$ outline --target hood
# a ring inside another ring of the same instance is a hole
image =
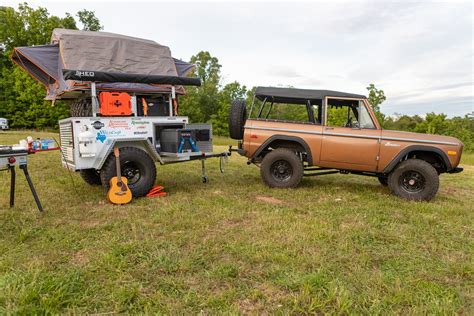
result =
[[[455,137],[440,135],[427,134],[411,132],[400,131],[386,130],[382,130],[382,138],[389,140],[393,138],[394,140],[398,139],[407,141],[408,142],[411,140],[417,142],[436,143],[448,145],[459,146],[457,145],[463,146],[463,143]]]

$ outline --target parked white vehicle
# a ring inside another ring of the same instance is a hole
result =
[[[4,118],[0,118],[0,129],[3,130],[7,130],[9,129],[8,120]]]

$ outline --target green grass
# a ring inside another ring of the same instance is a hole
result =
[[[218,160],[208,161],[210,183],[201,184],[199,162],[158,167],[157,183],[165,186],[169,196],[157,199],[141,198],[126,206],[112,206],[105,201],[105,191],[100,187],[87,186],[76,173],[72,186],[67,170],[60,167],[60,156],[57,151],[29,156],[30,172],[46,211],[43,215],[37,211],[22,174],[18,176],[16,206],[8,209],[8,172],[0,172],[0,313],[40,314],[45,313],[162,313],[172,314],[195,313],[241,313],[432,314],[473,314],[473,252],[474,176],[473,155],[465,155],[465,172],[453,175],[442,175],[439,195],[430,203],[404,201],[393,196],[373,178],[348,175],[334,175],[305,179],[297,190],[273,190],[262,185],[257,166],[246,166],[244,157],[231,156],[225,175],[218,172]],[[26,136],[25,132],[0,133],[0,144],[11,144]],[[30,132],[33,137],[54,135]],[[218,139],[220,145],[226,144],[225,139]]]

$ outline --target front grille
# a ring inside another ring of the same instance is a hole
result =
[[[73,153],[74,149],[73,135],[72,122],[66,122],[60,124],[60,145],[63,158],[69,164],[74,164],[74,157]]]

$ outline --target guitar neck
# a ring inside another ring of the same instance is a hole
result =
[[[116,165],[116,172],[119,185],[120,183],[121,185],[121,168],[120,163],[119,152],[118,148],[113,152],[115,153]]]
[[[116,170],[117,176],[120,180],[121,176],[121,172],[120,159],[119,157],[116,157]]]

